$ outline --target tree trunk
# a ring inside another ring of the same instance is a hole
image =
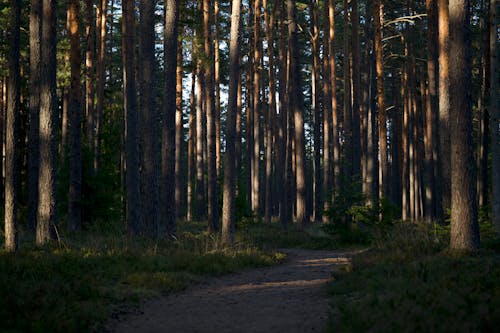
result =
[[[5,167],[5,249],[9,252],[16,252],[18,248],[18,192],[19,171],[18,167],[19,151],[18,141],[19,127],[20,85],[20,33],[21,11],[21,2],[17,0],[10,1],[11,7],[10,21],[9,56],[8,60],[9,64],[8,93],[7,103],[6,126]]]
[[[323,107],[323,174],[322,185],[323,205],[322,210],[327,213],[330,209],[332,190],[331,186],[333,177],[331,177],[332,167],[331,168],[332,152],[331,154],[332,144],[331,134],[332,130],[331,111],[332,90],[331,92],[329,62],[331,56],[329,52],[329,38],[325,38],[323,46],[323,97],[322,101]],[[328,7],[325,11],[325,34],[328,34],[329,27],[328,20],[329,10]],[[324,213],[323,218],[324,223],[328,222],[328,216]]]
[[[39,185],[38,220],[36,235],[36,241],[37,245],[42,245],[54,238],[54,234],[56,221],[56,165],[57,143],[56,126],[57,108],[56,83],[56,1],[52,0],[43,0],[42,15],[41,59],[44,64],[41,69],[40,90],[40,124],[39,130],[40,145],[39,149],[40,153]]]
[[[196,116],[195,91],[195,84],[196,78],[195,71],[194,68],[191,77],[190,109],[189,118],[188,147],[188,156],[187,185],[187,206],[186,221],[192,221],[196,216],[196,198],[195,194],[196,184],[196,180],[195,176],[196,172],[196,135],[197,123],[195,118]]]
[[[195,82],[196,117],[195,115],[196,125],[196,184],[195,188],[196,194],[196,217],[199,221],[205,219],[205,200],[204,175],[203,141],[203,109],[202,105],[203,101],[202,94],[202,86],[203,76],[201,59],[198,57],[196,70],[197,74],[197,78]]]
[[[451,232],[450,249],[461,251],[476,251],[479,247],[479,229],[477,217],[477,207],[473,169],[472,118],[471,92],[472,88],[471,77],[471,45],[469,27],[469,0],[450,0],[449,6],[450,28],[450,96],[454,97],[450,99],[451,139],[451,174],[452,178],[451,185]]]
[[[41,22],[42,0],[31,0],[30,17],[29,38],[30,48],[30,69],[29,92],[29,128],[28,149],[30,153],[28,156],[28,187],[34,190],[28,191],[28,205],[27,220],[29,228],[34,231],[37,224],[38,198],[38,182],[38,177],[40,164],[39,147],[39,123],[40,101],[40,95],[41,47],[40,43],[41,39]]]
[[[223,209],[222,216],[222,240],[224,244],[230,245],[234,242],[235,224],[235,181],[236,177],[235,168],[235,133],[237,106],[237,102],[239,74],[239,51],[240,47],[239,36],[241,0],[232,0],[230,42],[229,95],[228,104],[226,142],[226,148],[224,174]]]
[[[272,168],[273,166],[272,151],[273,146],[272,141],[272,137],[273,127],[276,110],[276,95],[275,78],[274,55],[274,42],[273,38],[274,34],[274,15],[276,6],[274,3],[272,9],[268,9],[267,0],[263,0],[264,13],[266,30],[266,37],[268,46],[267,50],[268,56],[269,86],[269,107],[266,125],[265,136],[266,134],[265,157],[266,164],[265,175],[265,217],[264,219],[266,223],[271,223],[272,207]],[[272,13],[269,15],[269,10]]]
[[[183,67],[182,40],[177,40],[177,53],[176,76],[176,95],[175,134],[175,195],[176,217],[179,218],[185,214],[185,208],[186,210],[185,202],[186,198],[185,194],[186,174],[184,169],[185,165],[184,154],[184,138],[183,115],[183,101],[182,97],[183,83],[182,85],[183,77]]]
[[[360,73],[361,72],[360,65],[360,54],[359,31],[359,9],[357,0],[351,0],[352,11],[351,16],[352,42],[352,112],[352,172],[353,180],[357,190],[361,192],[361,150],[360,119],[363,113],[363,107],[360,103],[362,96],[361,96]]]
[[[290,109],[293,113],[294,127],[295,151],[295,155],[296,175],[295,179],[296,183],[296,217],[299,228],[304,228],[307,222],[306,203],[306,186],[305,181],[306,177],[305,166],[304,119],[302,107],[303,99],[300,78],[300,68],[297,23],[296,4],[295,0],[287,0],[288,33],[289,43],[290,67],[289,93],[290,99]]]
[[[86,123],[86,129],[87,143],[90,150],[93,147],[94,139],[94,96],[95,92],[94,88],[95,80],[95,70],[94,66],[95,56],[95,39],[96,29],[95,24],[93,0],[86,0],[86,30],[85,34],[86,42],[86,50],[85,54],[86,70],[85,95],[86,107],[85,105]]]
[[[496,2],[494,0],[490,0],[490,17],[489,21],[490,27],[490,60],[491,68],[490,73],[491,77],[490,82],[490,105],[491,123],[490,121],[491,131],[492,179],[492,222],[496,229],[498,235],[500,235],[500,134],[499,130],[500,118],[500,114],[498,88],[499,77],[498,64],[499,55],[497,27],[498,13]]]
[[[313,114],[314,134],[314,169],[313,196],[313,209],[314,221],[318,222],[322,221],[323,200],[322,195],[323,190],[322,186],[321,153],[321,121],[320,94],[321,90],[320,85],[320,67],[321,65],[319,55],[319,40],[320,36],[319,29],[319,23],[318,12],[319,2],[316,0],[312,0],[310,4],[311,14],[312,48],[312,53],[313,61],[311,83],[311,113]]]
[[[382,40],[383,12],[383,5],[381,0],[376,0],[374,3],[374,39],[376,63],[377,87],[377,99],[379,115],[379,153],[380,157],[379,168],[379,198],[381,199],[387,197],[388,187],[388,167],[387,144],[387,136],[386,115],[384,93],[384,65]]]
[[[216,130],[214,90],[214,73],[212,41],[211,24],[212,11],[210,0],[203,0],[203,20],[204,42],[204,54],[207,60],[205,66],[205,90],[207,123],[207,155],[208,193],[208,228],[209,232],[214,232],[217,230],[218,218],[217,176],[216,151]]]
[[[219,43],[220,39],[219,34],[220,34],[219,21],[219,0],[214,0],[214,27],[215,31],[214,50],[214,72],[215,94],[215,137],[216,162],[217,178],[219,178],[221,174],[221,166],[222,162],[221,153],[221,114],[220,109],[221,105],[220,90],[220,50]]]
[[[138,235],[142,230],[140,185],[139,162],[139,148],[138,129],[139,121],[137,103],[136,80],[135,47],[135,27],[136,25],[134,0],[122,0],[122,53],[124,70],[123,71],[124,109],[126,128],[125,146],[126,152],[126,225],[129,234]]]
[[[142,171],[141,175],[142,187],[141,185],[143,208],[142,217],[144,221],[145,234],[151,237],[157,236],[159,232],[160,215],[159,200],[159,161],[158,118],[157,108],[155,103],[156,73],[154,46],[155,42],[154,21],[155,0],[140,0],[140,40],[141,62],[139,68],[141,68],[140,101],[141,112],[140,117],[142,137]]]
[[[261,77],[260,79],[261,65],[261,51],[262,47],[261,34],[261,5],[260,0],[254,0],[254,23],[253,68],[253,106],[252,110],[253,116],[253,142],[252,173],[252,210],[254,214],[260,214],[260,149],[260,116],[261,112],[260,87]]]
[[[100,154],[100,142],[102,133],[102,122],[104,103],[104,90],[106,78],[105,68],[106,56],[106,26],[107,4],[107,0],[100,0],[97,12],[97,21],[98,43],[97,47],[98,51],[97,64],[97,74],[96,78],[97,84],[95,129],[93,146],[94,152],[94,171],[99,172]]]
[[[81,229],[82,211],[82,157],[81,134],[81,121],[82,123],[81,106],[81,53],[79,28],[80,8],[78,0],[71,0],[69,5],[68,14],[68,23],[70,39],[70,56],[71,72],[70,101],[69,105],[70,123],[70,177],[69,196],[68,219],[68,226],[71,231],[77,231]]]
[[[450,123],[449,65],[449,23],[448,0],[438,0],[438,25],[439,47],[439,89],[438,93],[439,99],[439,157],[439,177],[436,178],[437,182],[436,187],[442,198],[441,211],[437,212],[438,219],[444,222],[444,215],[450,207],[451,195],[451,172]]]
[[[425,221],[430,224],[435,217],[435,199],[436,201],[434,186],[434,157],[433,148],[434,150],[435,129],[434,125],[438,111],[437,81],[438,69],[437,36],[437,2],[434,0],[426,0],[427,22],[427,70],[428,90],[426,95],[425,116],[425,135],[424,139],[425,148],[424,171],[425,201]]]
[[[179,4],[178,0],[166,0],[165,5],[164,48],[164,99],[163,112],[162,135],[162,145],[161,154],[162,158],[161,169],[161,193],[162,197],[161,204],[162,209],[161,216],[161,233],[166,232],[168,236],[175,234],[176,228],[176,158],[172,158],[172,156],[178,157],[176,147],[176,78],[177,58],[178,36],[178,26]]]
[[[328,42],[329,66],[329,75],[331,94],[331,105],[330,109],[332,117],[332,146],[331,153],[333,153],[333,190],[331,194],[333,199],[340,188],[340,164],[341,156],[340,152],[339,129],[339,120],[337,106],[336,64],[334,47],[335,37],[335,0],[329,0],[328,11],[328,16],[329,32],[328,36],[329,40]]]

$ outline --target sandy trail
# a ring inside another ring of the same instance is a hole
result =
[[[322,332],[326,327],[328,315],[328,299],[324,287],[331,277],[331,273],[335,266],[346,264],[350,253],[338,251],[320,251],[297,249],[282,250],[288,254],[286,262],[280,265],[241,272],[211,279],[205,284],[189,287],[186,291],[147,301],[140,314],[132,314],[109,322],[107,326],[111,332],[151,332],[174,333],[207,332],[227,333],[240,332],[263,332],[291,333]]]

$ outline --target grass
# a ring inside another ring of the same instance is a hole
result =
[[[448,230],[441,228],[436,228],[407,224],[396,224],[396,226],[374,235],[373,249],[353,258],[351,270],[336,272],[334,281],[329,285],[330,302],[332,307],[329,332],[471,332],[494,331],[500,320],[500,256],[498,252],[498,243],[491,238],[487,230],[483,232],[483,250],[479,253],[466,256],[457,256],[447,251]]]
[[[139,300],[149,297],[182,290],[190,283],[202,281],[205,277],[232,272],[248,268],[275,264],[283,257],[278,254],[263,251],[243,243],[229,249],[222,247],[217,237],[196,230],[202,228],[192,224],[185,230],[179,232],[178,240],[155,242],[143,239],[131,239],[120,235],[100,236],[93,234],[85,234],[75,238],[68,239],[60,245],[53,245],[41,248],[29,248],[24,243],[20,252],[14,255],[0,251],[0,332],[88,332],[112,314],[137,305]]]

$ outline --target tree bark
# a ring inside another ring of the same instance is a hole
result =
[[[337,86],[336,81],[337,77],[336,72],[336,63],[334,46],[335,40],[335,0],[329,0],[328,11],[328,17],[329,31],[328,35],[329,41],[328,40],[329,56],[329,76],[331,92],[331,105],[330,109],[332,117],[332,146],[331,153],[333,153],[333,187],[332,185],[333,190],[331,194],[333,199],[340,188],[340,170],[341,156],[340,152],[339,129],[340,124],[337,107]]]
[[[439,158],[439,176],[437,180],[436,186],[442,198],[441,211],[437,212],[438,219],[444,222],[444,217],[447,211],[450,207],[451,195],[451,172],[450,123],[449,65],[449,23],[448,0],[438,0],[438,25],[439,47],[439,89],[438,93],[439,99]]]
[[[95,92],[94,88],[95,80],[95,70],[94,66],[95,58],[95,40],[96,28],[95,24],[93,0],[86,0],[86,30],[85,34],[86,42],[86,50],[85,55],[86,71],[85,94],[86,107],[85,111],[86,117],[86,129],[87,143],[89,148],[93,148],[94,138],[94,98]]]
[[[296,214],[297,224],[299,228],[304,228],[307,223],[306,200],[306,193],[305,150],[304,127],[304,117],[302,107],[303,99],[300,78],[300,63],[299,58],[296,4],[295,0],[287,0],[288,35],[289,41],[290,69],[289,91],[290,101],[290,108],[293,112],[294,128],[295,150],[296,180]]]
[[[214,233],[218,227],[218,204],[217,185],[216,142],[216,130],[214,90],[214,70],[211,27],[211,18],[213,14],[210,0],[203,0],[203,20],[204,42],[204,54],[207,60],[205,64],[205,90],[207,123],[207,165],[208,187],[208,231]]]
[[[81,55],[79,26],[80,8],[78,0],[71,0],[69,5],[68,14],[68,23],[70,39],[70,52],[71,78],[69,111],[70,117],[70,184],[69,189],[68,226],[71,231],[77,231],[81,229],[82,217],[82,157],[81,134],[81,121],[82,123],[81,106]]]
[[[164,48],[164,99],[163,112],[162,135],[162,144],[161,155],[162,159],[161,168],[161,189],[162,201],[161,224],[160,233],[166,232],[169,235],[174,235],[176,231],[176,158],[172,158],[172,156],[178,157],[176,147],[176,80],[177,58],[178,36],[178,26],[179,4],[178,0],[166,0],[165,5]]]
[[[187,208],[186,217],[187,221],[192,221],[196,216],[196,178],[195,179],[196,171],[196,131],[197,127],[196,116],[195,91],[195,83],[196,79],[195,70],[193,70],[191,77],[190,109],[189,118],[188,147],[187,193]]]
[[[235,133],[237,106],[237,102],[239,74],[239,51],[240,47],[239,36],[241,0],[232,0],[230,42],[230,54],[229,93],[227,118],[226,147],[224,174],[223,209],[222,216],[222,240],[224,244],[229,245],[233,244],[234,240],[235,226],[235,181],[236,177],[235,168]]]
[[[254,29],[253,48],[253,106],[252,110],[253,116],[252,121],[253,119],[253,146],[252,169],[252,210],[254,214],[260,214],[260,129],[261,102],[260,98],[261,66],[261,51],[262,47],[261,34],[261,4],[260,0],[254,0],[254,17],[253,26]]]
[[[17,0],[11,0],[11,5],[9,49],[9,68],[7,108],[6,119],[5,174],[5,249],[9,252],[16,252],[18,248],[18,191],[19,173],[18,169],[19,149],[18,141],[19,129],[20,86],[20,34],[21,12],[21,1]]]
[[[56,80],[56,1],[52,0],[43,0],[42,11],[42,18],[41,58],[44,65],[41,69],[40,92],[40,121],[39,125],[40,153],[39,185],[38,190],[39,195],[38,210],[38,221],[36,235],[36,241],[37,245],[42,245],[54,238],[55,225],[57,217],[56,212],[57,205],[56,198],[56,175],[57,137],[56,122],[57,113]]]
[[[479,247],[479,229],[477,217],[477,206],[473,168],[472,119],[471,90],[471,45],[469,27],[470,22],[469,11],[469,0],[450,0],[449,6],[450,32],[450,95],[454,97],[450,99],[451,139],[451,174],[452,178],[451,187],[451,232],[450,249],[461,251],[476,251]]]
[[[97,47],[98,51],[97,64],[97,72],[96,79],[97,83],[96,100],[96,108],[95,129],[93,146],[94,156],[94,171],[99,172],[100,154],[101,149],[100,145],[102,126],[102,121],[104,105],[104,90],[106,78],[105,74],[106,66],[106,27],[107,5],[107,0],[100,0],[97,12],[97,21],[98,43]]]
[[[220,48],[219,44],[220,40],[219,15],[219,0],[214,0],[214,27],[215,31],[214,42],[214,66],[215,100],[215,140],[217,178],[221,177],[221,167],[222,163],[221,150],[221,111],[220,84]]]
[[[140,0],[140,39],[141,63],[139,68],[141,68],[140,101],[141,112],[140,118],[142,137],[142,168],[141,181],[142,179],[141,193],[143,205],[142,217],[144,221],[143,224],[145,228],[144,233],[151,237],[158,236],[160,223],[159,190],[159,163],[158,114],[155,101],[156,97],[155,91],[156,83],[156,67],[154,51],[155,38],[154,25],[154,13],[156,0]]]
[[[136,80],[135,47],[135,27],[136,25],[134,0],[122,0],[122,43],[123,71],[124,109],[126,128],[125,147],[126,151],[125,155],[126,159],[126,225],[129,234],[137,235],[142,231],[140,182],[139,165],[139,154],[138,123],[139,121],[137,103]]]
[[[352,10],[351,14],[352,44],[352,114],[352,172],[353,180],[357,190],[361,192],[361,148],[360,119],[363,113],[363,107],[360,103],[362,97],[361,94],[360,75],[361,71],[359,34],[359,9],[357,0],[351,0],[351,4]]]
[[[500,134],[499,130],[500,120],[500,115],[498,87],[499,78],[498,63],[499,56],[497,28],[498,16],[498,8],[495,0],[490,0],[489,20],[490,28],[490,62],[491,66],[490,75],[490,106],[491,120],[490,124],[491,128],[491,144],[492,166],[492,222],[496,229],[498,235],[500,235]]]
[[[38,189],[38,177],[40,164],[39,145],[39,124],[40,98],[41,44],[41,22],[42,0],[32,0],[30,10],[30,25],[29,30],[30,69],[29,92],[29,127],[28,150],[31,152],[28,155],[28,187],[31,189]],[[27,221],[31,230],[34,231],[37,224],[38,198],[38,190],[32,190],[28,192],[28,210]]]
[[[186,173],[184,169],[185,165],[184,152],[184,143],[183,110],[183,100],[182,96],[183,84],[183,66],[182,41],[178,39],[177,42],[177,53],[176,76],[176,93],[175,136],[175,198],[176,214],[177,218],[184,216],[186,207],[185,204],[186,197],[185,193],[186,185]]]

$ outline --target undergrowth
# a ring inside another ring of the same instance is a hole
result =
[[[113,313],[134,306],[143,298],[183,290],[188,284],[198,281],[209,275],[216,275],[253,267],[271,265],[282,259],[282,255],[263,251],[245,244],[238,244],[229,249],[221,246],[218,237],[204,233],[194,233],[190,231],[180,231],[177,240],[154,241],[145,239],[131,239],[125,236],[86,234],[70,239],[63,239],[61,243],[41,248],[29,247],[23,244],[16,256],[0,251],[0,332],[87,332],[95,328],[96,323],[102,322]]]
[[[488,224],[482,224],[483,250],[473,255],[458,257],[447,251],[449,232],[447,227],[402,223],[397,223],[392,227],[379,229],[373,236],[372,248],[354,257],[349,270],[336,272],[334,281],[330,283],[329,289],[331,308],[331,317],[328,332],[480,332],[494,331],[500,319],[500,260],[498,242],[493,240],[491,228]]]

